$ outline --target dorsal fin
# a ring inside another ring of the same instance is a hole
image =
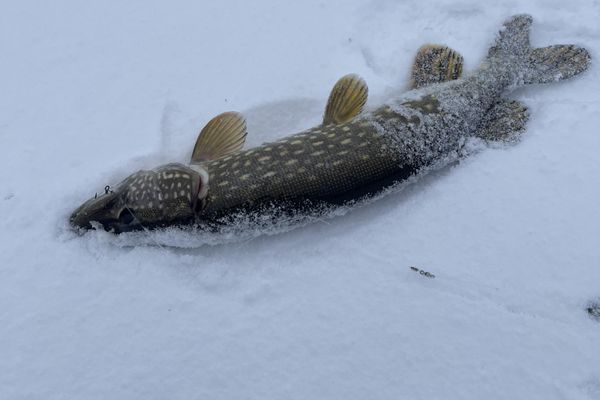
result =
[[[246,123],[242,115],[236,112],[226,112],[218,115],[209,121],[199,134],[192,153],[191,162],[196,163],[220,158],[234,152],[238,151],[243,147],[247,133]]]
[[[457,79],[461,77],[463,66],[463,57],[457,52],[447,46],[430,44],[421,47],[417,53],[413,66],[412,75],[412,88],[418,88],[433,84]]]
[[[323,124],[348,122],[361,112],[366,102],[368,94],[368,89],[367,85],[363,79],[357,75],[353,74],[349,74],[339,79],[333,88],[330,94],[323,119]]]

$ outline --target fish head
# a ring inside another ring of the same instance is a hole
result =
[[[71,214],[70,222],[73,227],[84,229],[89,229],[99,225],[105,230],[117,233],[146,229],[151,229],[168,226],[192,224],[195,220],[197,211],[201,208],[208,189],[208,174],[201,168],[191,168],[182,164],[172,163],[150,170],[142,170],[134,173],[114,187],[106,186],[103,193],[95,196],[84,203]]]

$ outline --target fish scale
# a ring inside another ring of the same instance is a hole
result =
[[[313,128],[278,141],[268,143],[223,159],[203,163],[210,176],[210,189],[204,214],[221,214],[230,210],[280,200],[299,200],[309,198],[315,200],[322,200],[337,204],[344,200],[360,197],[367,193],[358,189],[371,185],[374,181],[389,180],[405,172],[401,161],[396,153],[384,151],[391,145],[389,139],[379,134],[374,124],[366,119],[360,119],[349,123]],[[234,164],[248,166],[236,170]],[[373,189],[378,190],[386,185]]]

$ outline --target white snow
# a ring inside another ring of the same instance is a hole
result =
[[[600,399],[600,324],[584,311],[589,302],[600,298],[600,69],[600,3],[594,0],[485,2],[474,0],[413,1],[172,1],[6,1],[0,14],[1,81],[0,102],[0,217],[0,399]],[[168,240],[182,246],[133,245],[102,231],[78,236],[67,227],[68,214],[84,200],[137,169],[188,158],[198,130],[215,114],[234,109],[247,115],[249,147],[318,124],[330,88],[339,77],[353,71],[370,83],[370,105],[406,85],[415,49],[427,42],[448,44],[464,54],[467,70],[477,67],[505,17],[524,12],[534,15],[533,45],[572,43],[589,48],[595,61],[588,72],[570,81],[518,90],[513,96],[529,105],[532,116],[522,142],[513,147],[489,149],[382,200],[339,217],[288,232],[235,243],[199,246],[190,234],[173,232]],[[413,272],[410,265],[435,274],[434,280]]]

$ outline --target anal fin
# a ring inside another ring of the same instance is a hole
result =
[[[463,57],[457,52],[447,46],[439,45],[425,45],[420,48],[415,58],[412,71],[412,88],[414,89],[433,84],[457,79],[461,77],[463,66]]]
[[[502,99],[493,106],[486,115],[481,126],[476,135],[476,136],[489,141],[508,143],[516,143],[520,138],[520,134],[525,130],[527,122],[529,118],[529,112],[526,106],[521,102],[514,100],[508,100]]]
[[[218,115],[209,121],[199,134],[192,153],[191,160],[192,163],[197,163],[223,157],[231,153],[241,150],[244,144],[247,133],[246,123],[242,115],[236,112],[226,112]]]
[[[357,75],[353,74],[349,74],[339,79],[333,88],[330,94],[323,119],[323,124],[338,123],[344,123],[349,121],[358,115],[362,110],[367,100],[368,94],[368,89],[367,85],[363,79]]]

